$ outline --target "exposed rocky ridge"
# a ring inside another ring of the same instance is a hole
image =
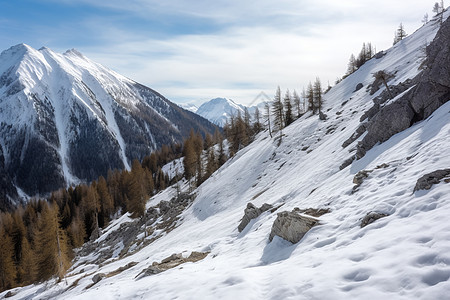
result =
[[[83,257],[95,252],[97,253],[93,262],[97,264],[102,264],[107,263],[116,258],[125,256],[137,251],[161,237],[175,228],[180,215],[192,202],[195,196],[184,192],[168,201],[162,201],[155,206],[148,208],[144,216],[129,223],[124,223],[113,232],[109,232],[107,236],[100,240],[94,240],[87,243],[77,252],[77,257]],[[129,251],[132,246],[134,251]]]
[[[206,252],[198,252],[194,251],[185,259],[181,253],[172,254],[172,255],[164,259],[159,263],[155,262],[149,267],[145,269],[135,277],[139,279],[143,277],[157,274],[162,272],[176,267],[182,264],[189,262],[196,262],[202,260],[210,253]]]
[[[446,182],[450,182],[450,169],[443,169],[441,170],[437,170],[430,173],[424,175],[418,179],[414,188],[414,192],[420,190],[428,190],[433,186],[431,185],[438,184],[444,178]]]
[[[401,97],[394,102],[378,109],[378,105],[384,101],[385,96],[375,100],[375,109],[366,116],[371,118],[366,127],[367,133],[365,137],[358,143],[357,148],[356,158],[360,158],[377,143],[386,141],[393,135],[406,129],[416,122],[424,119],[428,117],[438,108],[450,99],[450,22],[448,18],[441,26],[434,39],[426,49],[427,58],[424,64],[424,70],[413,79],[397,89],[398,93],[408,90]],[[407,90],[413,84],[414,86]]]
[[[259,208],[258,208],[251,203],[249,202],[246,207],[244,211],[244,215],[239,225],[238,226],[238,232],[242,232],[252,219],[254,219],[258,217],[264,212],[273,208],[273,206],[268,204],[264,204]]]
[[[3,154],[3,169],[6,174],[2,179],[3,185],[19,187],[30,196],[38,195],[43,196],[54,190],[79,181],[92,181],[101,175],[106,176],[109,169],[122,169],[129,166],[134,158],[141,159],[163,145],[182,141],[189,133],[191,128],[202,133],[213,133],[216,127],[205,119],[193,113],[184,110],[153,90],[126,78],[92,61],[74,50],[59,55],[46,48],[37,50],[22,44],[3,51],[0,56],[0,142]],[[17,192],[13,189],[3,189],[5,196],[0,195],[0,202],[5,202],[7,198],[17,199]]]

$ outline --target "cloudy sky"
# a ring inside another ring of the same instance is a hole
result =
[[[333,84],[337,77],[345,73],[350,54],[359,52],[363,42],[371,42],[377,50],[388,49],[392,44],[395,30],[402,21],[408,34],[421,26],[425,12],[432,17],[432,8],[435,1],[421,0],[343,0],[339,1],[323,0],[217,0],[213,1],[199,0],[101,0],[0,0],[0,49],[4,50],[19,43],[25,43],[37,49],[45,45],[58,53],[74,47],[90,58],[128,77],[157,90],[171,100],[179,103],[190,102],[200,103],[215,97],[227,97],[244,104],[250,104],[262,90],[272,97],[277,87],[300,90],[317,77],[321,78],[323,85]]]

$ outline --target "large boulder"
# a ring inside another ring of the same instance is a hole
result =
[[[244,211],[244,215],[242,219],[241,218],[241,222],[238,226],[238,232],[242,232],[251,220],[256,218],[264,212],[273,208],[273,206],[269,204],[264,204],[259,208],[256,207],[256,206],[249,202],[247,205],[246,209]]]
[[[305,234],[314,226],[318,223],[317,219],[301,215],[294,211],[290,212],[284,211],[285,212],[278,213],[277,217],[273,224],[269,239],[271,242],[276,235],[294,244],[300,241]]]

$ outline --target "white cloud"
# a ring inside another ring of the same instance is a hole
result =
[[[99,38],[99,43],[93,46],[85,46],[80,48],[87,56],[133,79],[157,90],[172,100],[180,102],[195,100],[202,101],[221,96],[233,98],[241,103],[250,103],[261,90],[272,96],[277,84],[283,89],[300,89],[317,76],[321,78],[325,86],[328,80],[332,84],[338,76],[343,76],[350,53],[358,53],[363,42],[371,42],[380,50],[391,46],[396,27],[402,21],[409,34],[419,26],[423,15],[431,10],[434,1],[413,0],[407,1],[367,0],[363,1],[349,0],[336,1],[316,0],[265,0],[255,1],[237,0],[197,1],[175,0],[170,1],[140,0],[121,1],[117,0],[103,1],[82,0],[83,3],[116,11],[119,16],[95,18],[84,20],[83,28],[89,28]],[[182,28],[172,28],[166,33],[155,34],[159,28],[137,28],[120,21],[121,14],[131,14],[141,19],[162,22],[162,27],[176,21],[187,26],[192,22],[199,22],[199,26],[211,26],[215,28],[203,31],[198,29],[193,33],[183,32]],[[63,0],[74,5],[81,1]]]

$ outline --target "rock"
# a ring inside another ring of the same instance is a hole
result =
[[[8,298],[12,297],[16,295],[17,294],[11,291],[8,291],[4,296],[4,298]]]
[[[256,218],[264,212],[273,208],[273,206],[269,204],[264,204],[259,208],[258,208],[251,203],[249,202],[247,205],[246,209],[244,211],[244,215],[242,219],[241,218],[241,222],[238,226],[238,232],[242,232],[251,220]]]
[[[423,71],[414,78],[398,85],[390,87],[391,93],[398,95],[403,92],[406,92],[394,102],[381,108],[370,121],[367,127],[367,134],[359,144],[356,155],[358,159],[364,156],[366,152],[378,143],[384,142],[394,135],[410,127],[415,123],[428,117],[443,104],[450,100],[450,17],[441,26],[434,39],[426,48],[427,58],[423,65]],[[381,104],[388,99],[387,95],[384,90],[380,99],[374,99],[375,103]],[[375,93],[381,85],[381,82],[374,82],[372,85],[371,94]]]
[[[385,54],[386,56],[386,52],[382,51],[381,51],[377,53],[376,53],[374,57],[376,58],[374,59],[379,59],[383,57]]]
[[[354,92],[355,92],[359,90],[363,87],[363,84],[362,83],[358,83],[355,88]]]
[[[369,121],[378,113],[380,109],[380,105],[377,103],[375,103],[372,107],[361,116],[360,121],[361,122],[362,122],[366,119],[370,120]]]
[[[391,136],[404,130],[411,126],[411,122],[414,116],[414,112],[408,102],[402,101],[397,101],[386,106],[377,113],[369,123],[366,136],[358,143],[356,155],[358,159],[363,157],[367,151],[371,149],[375,144],[387,141]]]
[[[423,176],[418,179],[414,188],[414,192],[420,190],[426,190],[431,189],[432,185],[437,184],[443,179],[450,176],[450,169],[444,169],[440,170],[437,170],[433,172],[427,174]]]
[[[388,216],[389,215],[381,213],[375,212],[369,212],[363,219],[360,224],[361,228],[362,228],[368,225],[381,218]]]
[[[327,119],[327,115],[321,111],[319,113],[319,119],[324,121],[325,120]]]
[[[312,218],[300,215],[295,212],[289,212],[285,211],[285,212],[278,213],[277,217],[273,224],[269,239],[271,242],[276,235],[294,244],[300,241],[305,234],[315,225],[319,222],[317,219]]]
[[[102,280],[102,279],[106,277],[107,276],[103,273],[97,273],[97,274],[93,276],[92,280],[94,283],[95,284]]]
[[[361,185],[365,178],[367,178],[372,171],[370,170],[361,170],[355,175],[353,179],[353,183],[359,186],[360,185]]]

